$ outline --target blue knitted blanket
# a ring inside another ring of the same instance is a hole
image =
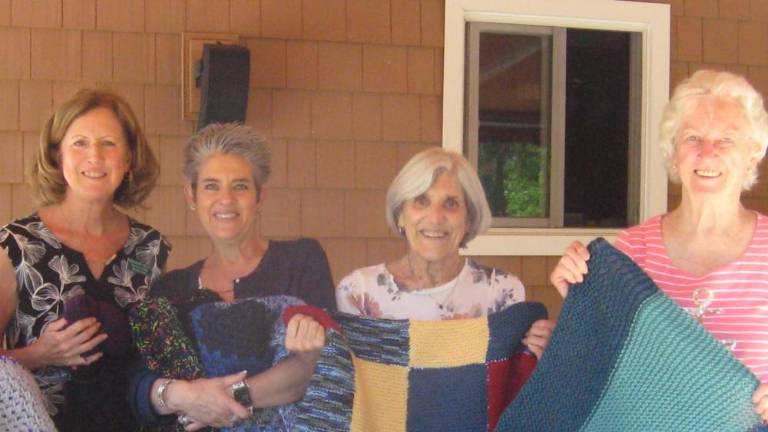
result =
[[[516,399],[507,408],[499,422],[496,431],[616,431],[629,432],[652,431],[741,431],[766,430],[752,410],[751,395],[759,384],[758,379],[721,344],[656,287],[649,277],[629,258],[601,238],[590,243],[589,271],[583,283],[571,287],[550,343],[536,369]]]

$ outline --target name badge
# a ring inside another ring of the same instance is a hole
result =
[[[134,259],[128,257],[128,268],[135,273],[141,274],[145,276],[150,276],[152,272],[152,268],[148,265]]]

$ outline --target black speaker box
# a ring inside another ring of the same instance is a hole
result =
[[[200,86],[201,90],[201,101],[197,126],[198,130],[211,123],[220,122],[244,122],[246,115],[249,86],[250,62],[250,54],[248,49],[237,45],[205,44],[201,64]]]

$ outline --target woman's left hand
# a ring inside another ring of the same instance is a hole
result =
[[[752,400],[754,404],[754,411],[762,418],[764,422],[768,422],[768,384],[760,384],[752,396]]]
[[[286,326],[285,346],[288,351],[299,354],[306,354],[313,353],[320,350],[325,345],[325,328],[309,315],[297,314],[291,318]]]
[[[554,327],[554,322],[547,320],[539,320],[533,323],[522,342],[528,347],[528,349],[534,353],[538,359],[540,359],[548,343]]]
[[[230,427],[237,421],[247,418],[250,414],[248,410],[232,398],[232,385],[247,378],[245,371],[240,373],[214,378],[202,378],[191,381],[179,380],[168,386],[165,395],[165,400],[169,409],[175,412],[185,414],[194,421],[187,425],[188,430],[194,430],[194,422],[219,428]]]

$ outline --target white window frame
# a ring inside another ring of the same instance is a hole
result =
[[[537,1],[517,0],[445,0],[445,28],[443,106],[443,148],[463,153],[464,130],[465,46],[465,23],[473,21],[495,23],[635,32],[642,36],[642,79],[640,133],[639,216],[642,221],[667,210],[667,177],[661,154],[656,142],[663,107],[669,97],[669,61],[670,19],[669,6],[664,4],[606,0],[541,0]],[[585,243],[600,235],[613,242],[620,229],[544,228],[493,228],[469,243],[462,253],[468,255],[531,256],[560,256],[567,246],[576,239]]]

